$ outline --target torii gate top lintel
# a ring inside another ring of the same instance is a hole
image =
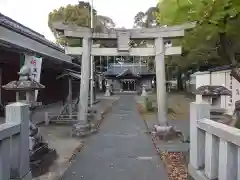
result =
[[[194,22],[190,23],[187,23],[179,25],[162,27],[147,28],[143,28],[139,29],[138,28],[134,29],[122,29],[124,28],[118,29],[111,29],[106,32],[103,33],[99,32],[93,32],[93,29],[86,27],[82,27],[71,24],[64,24],[59,22],[53,24],[53,28],[57,31],[59,31],[64,32],[64,36],[69,37],[76,37],[83,38],[85,37],[101,39],[109,39],[118,38],[118,34],[121,33],[125,33],[132,38],[143,38],[149,39],[161,37],[165,38],[170,37],[180,37],[184,36],[184,30],[191,29],[196,26]]]

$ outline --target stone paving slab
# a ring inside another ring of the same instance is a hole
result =
[[[81,152],[77,154],[73,162],[60,180],[82,180],[80,179],[89,180],[167,180],[167,173],[163,164],[163,163],[158,156],[149,136],[145,133],[146,129],[144,122],[137,111],[134,96],[130,95],[121,95],[120,98],[113,107],[111,112],[107,116],[102,125],[99,133],[89,138]]]
[[[44,140],[48,142],[50,148],[56,149],[57,151],[58,157],[56,161],[52,164],[47,173],[39,177],[33,178],[33,180],[47,180],[47,179],[51,180],[61,176],[69,165],[69,161],[72,157],[74,153],[78,151],[83,145],[83,139],[77,138],[72,138],[70,135],[72,126],[60,125],[48,125],[50,126],[45,126],[39,127],[40,131],[40,132],[43,136]]]
[[[34,178],[34,180],[53,180],[57,179],[62,176],[62,175],[71,164],[73,157],[76,153],[80,151],[84,144],[85,143],[83,142],[88,140],[85,138],[81,138],[71,137],[71,129],[72,129],[71,125],[70,125],[51,124],[47,126],[43,125],[39,125],[40,132],[43,136],[44,140],[48,142],[50,148],[56,149],[57,152],[59,157],[49,169],[49,172],[39,177]],[[103,113],[109,109],[109,108],[115,100],[108,99],[104,99],[97,103],[94,107],[97,111]]]

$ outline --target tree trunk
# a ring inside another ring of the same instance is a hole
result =
[[[231,74],[230,75],[235,78],[239,83],[240,81],[240,71],[238,67],[233,68],[231,70]]]
[[[233,45],[231,40],[227,35],[226,33],[221,33],[219,34],[220,40],[220,46],[221,46],[220,50],[219,55],[228,61],[231,66],[232,66],[231,73],[230,75],[234,77],[239,83],[240,81],[240,71],[237,65],[237,62],[235,57],[235,53],[233,49]]]
[[[179,67],[178,71],[177,80],[177,85],[178,91],[183,91],[183,86],[182,73],[181,69]]]

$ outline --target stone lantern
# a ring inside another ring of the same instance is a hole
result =
[[[45,88],[45,86],[31,79],[31,75],[30,71],[31,71],[29,67],[24,66],[20,71],[18,74],[20,75],[19,80],[15,81],[12,81],[7,84],[3,86],[2,86],[5,90],[10,91],[15,91],[16,93],[16,101],[24,103],[29,104],[31,110],[35,107],[36,107],[42,104],[35,101],[35,90],[39,90]]]
[[[111,89],[110,91],[111,88],[109,83],[107,81],[106,88],[105,96],[111,96]]]
[[[142,92],[141,96],[147,96],[147,89],[146,91],[147,85],[143,84],[142,87]]]
[[[38,90],[45,88],[45,86],[31,79],[31,70],[28,66],[23,66],[18,74],[20,75],[19,80],[9,82],[9,83],[1,87],[4,89],[8,91],[12,91],[16,92],[16,101],[24,103],[29,104],[30,111],[29,134],[29,144],[31,167],[33,175],[34,176],[33,168],[38,166],[40,162],[44,162],[43,156],[47,153],[53,154],[52,153],[56,154],[56,151],[48,148],[48,145],[43,139],[39,132],[38,128],[33,124],[32,120],[33,110],[38,106],[42,104],[35,101],[35,91]]]
[[[203,101],[209,103],[212,107],[217,108],[225,108],[225,106],[223,102],[225,102],[225,98],[232,95],[232,93],[230,90],[223,86],[216,86],[207,85],[197,88],[195,95],[196,93],[196,102],[200,102]]]
[[[229,113],[229,109],[226,103],[226,97],[228,96],[232,96],[232,92],[230,90],[223,86],[217,86],[205,85],[196,89],[196,102],[204,102],[210,104],[211,108],[210,115],[211,120],[217,121],[220,122],[224,122],[226,123],[230,121],[229,116],[224,116]]]

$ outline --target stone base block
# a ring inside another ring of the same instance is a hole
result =
[[[156,136],[160,139],[166,141],[168,141],[176,138],[181,136],[181,132],[180,134],[178,130],[177,132],[176,129],[172,126],[164,126],[154,125],[154,131],[151,133]]]
[[[72,132],[72,136],[81,137],[82,137],[98,132],[98,129],[94,128],[92,124],[87,124],[83,125],[81,124],[75,124],[74,126],[73,124]]]
[[[111,94],[108,90],[105,94],[105,96],[108,96],[106,97],[111,96]]]

